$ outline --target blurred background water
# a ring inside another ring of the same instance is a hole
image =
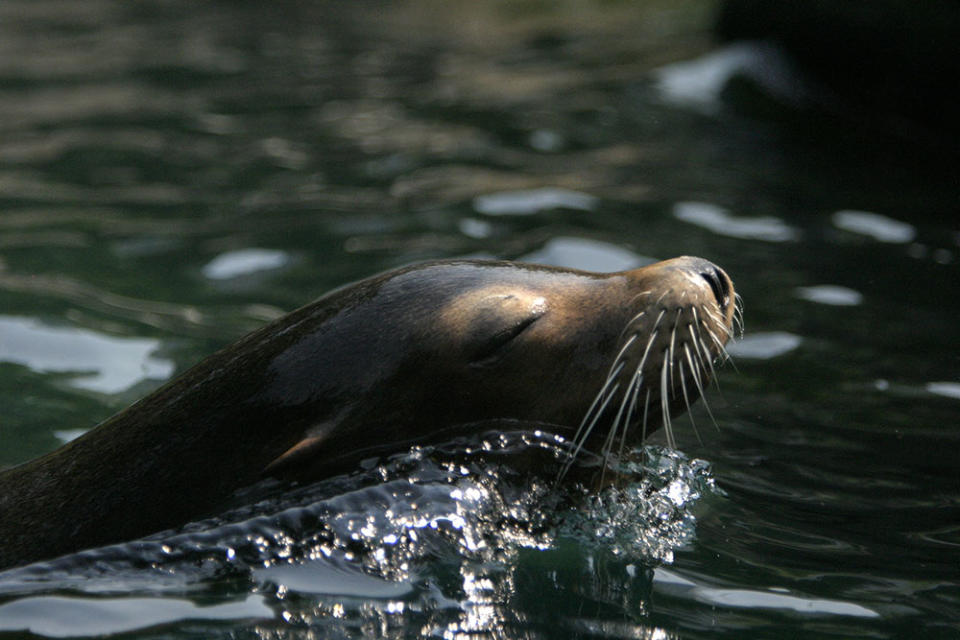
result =
[[[414,260],[466,256],[522,259],[608,272],[682,254],[706,256],[729,271],[746,303],[747,331],[709,398],[718,429],[700,411],[678,425],[679,457],[665,456],[663,496],[686,508],[670,487],[703,495],[669,550],[617,546],[616,516],[587,521],[594,537],[571,530],[546,540],[527,532],[497,540],[505,554],[466,561],[456,551],[466,538],[417,557],[418,574],[375,580],[343,560],[270,575],[231,571],[225,559],[187,584],[133,571],[86,588],[51,569],[28,591],[0,580],[0,635],[24,628],[51,637],[121,633],[147,637],[438,637],[891,638],[960,636],[960,290],[956,115],[934,130],[860,108],[798,71],[783,50],[766,42],[720,42],[714,34],[719,8],[715,2],[500,2],[240,2],[11,0],[0,4],[0,465],[10,466],[56,448],[231,340],[341,284]],[[331,488],[336,513],[365,513],[376,500],[347,508]],[[457,496],[498,494],[478,479]]]

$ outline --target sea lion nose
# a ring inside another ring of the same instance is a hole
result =
[[[721,310],[725,314],[732,301],[733,284],[731,280],[724,270],[708,260],[698,257],[685,256],[664,262],[674,268],[678,268],[691,275],[699,275],[708,283]]]
[[[732,281],[725,271],[712,262],[702,258],[690,256],[681,256],[652,264],[630,272],[642,282],[649,278],[667,277],[670,272],[681,276],[688,284],[695,283],[700,277],[708,285],[724,317],[728,316],[735,303],[734,287]]]
[[[719,306],[723,312],[726,312],[731,300],[731,293],[732,285],[729,276],[719,267],[709,262],[704,260],[704,265],[698,270],[700,275],[710,286]]]

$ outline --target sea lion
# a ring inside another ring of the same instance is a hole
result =
[[[228,346],[81,437],[44,456],[0,474],[0,567],[10,567],[160,531],[217,511],[235,492],[269,476],[315,479],[342,471],[363,458],[496,423],[548,425],[574,440],[576,447],[610,452],[625,442],[636,442],[699,398],[732,331],[737,307],[732,281],[721,269],[704,259],[682,257],[626,272],[603,274],[508,262],[439,261],[397,269],[339,289]]]

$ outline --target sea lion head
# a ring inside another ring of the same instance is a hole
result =
[[[349,288],[335,315],[324,319],[319,332],[308,335],[291,349],[302,363],[304,352],[314,352],[321,371],[336,370],[338,382],[320,381],[325,399],[335,398],[338,410],[310,427],[299,442],[270,467],[270,472],[307,460],[321,450],[328,461],[332,450],[356,453],[394,448],[401,443],[421,444],[485,424],[540,425],[575,439],[576,445],[609,452],[625,443],[638,441],[683,411],[702,394],[733,330],[737,306],[733,283],[723,270],[704,259],[681,257],[629,271],[606,274],[508,262],[463,261],[428,263],[393,272]],[[304,370],[291,382],[292,362],[283,363],[285,398],[317,394],[317,379],[304,383],[309,374]]]

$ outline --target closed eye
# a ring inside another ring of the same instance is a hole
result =
[[[519,322],[496,333],[480,345],[472,355],[469,364],[473,366],[482,367],[494,364],[502,357],[504,349],[508,345],[542,316],[539,314],[528,316]]]

